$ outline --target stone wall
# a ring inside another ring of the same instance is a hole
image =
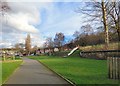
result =
[[[120,50],[111,50],[107,51],[89,51],[83,52],[85,51],[80,52],[80,56],[83,58],[87,58],[98,59],[104,60],[108,58],[106,57],[120,57]]]

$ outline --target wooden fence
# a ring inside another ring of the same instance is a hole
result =
[[[120,57],[107,57],[107,61],[108,69],[108,77],[111,79],[120,79]]]

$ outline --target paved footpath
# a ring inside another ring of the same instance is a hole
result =
[[[38,61],[26,58],[23,58],[23,62],[24,61],[22,65],[12,74],[6,82],[5,84],[69,84],[69,83],[60,77],[59,76],[48,69],[40,63]]]

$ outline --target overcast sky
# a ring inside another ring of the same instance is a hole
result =
[[[30,33],[32,41],[32,45],[42,46],[42,45],[47,37],[54,37],[57,32],[61,32],[65,34],[67,39],[68,39],[72,36],[75,31],[80,29],[80,28],[83,23],[83,18],[82,14],[79,14],[75,12],[75,10],[78,6],[82,6],[83,4],[82,0],[78,0],[75,2],[76,0],[44,0],[44,3],[43,0],[31,0],[27,1],[27,0],[23,2],[23,0],[15,1],[17,0],[7,0],[8,2],[9,7],[10,5],[11,10],[3,16],[0,17],[2,21],[0,21],[1,26],[3,26],[0,29],[1,29],[0,34],[1,35],[0,42],[0,48],[3,47],[12,47],[14,44],[19,43],[24,43],[25,41],[25,39],[28,33]]]

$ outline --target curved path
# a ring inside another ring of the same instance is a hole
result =
[[[69,83],[60,77],[59,76],[48,69],[40,63],[38,61],[27,58],[23,58],[23,62],[24,61],[22,65],[12,74],[6,82],[5,84],[67,84],[71,85]]]

